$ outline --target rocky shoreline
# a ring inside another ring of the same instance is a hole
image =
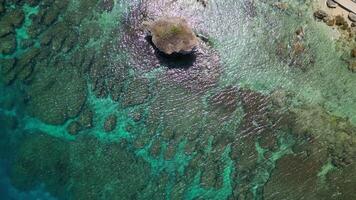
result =
[[[338,36],[334,35],[341,41],[346,48],[346,51],[349,51],[349,57],[346,59],[348,63],[348,68],[352,73],[356,72],[356,59],[355,61],[356,53],[356,39],[355,41],[356,33],[356,14],[352,10],[356,7],[356,3],[350,0],[350,2],[342,0],[321,0],[316,3],[314,10],[314,18],[318,21],[324,22],[328,26],[338,31]]]

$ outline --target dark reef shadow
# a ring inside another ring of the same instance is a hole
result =
[[[156,47],[152,41],[152,36],[146,36],[145,38],[148,43],[154,48],[154,52],[161,65],[165,66],[170,69],[188,69],[193,66],[196,60],[196,56],[194,52],[193,52],[189,54],[184,54],[174,53],[170,55],[166,54],[162,52]]]

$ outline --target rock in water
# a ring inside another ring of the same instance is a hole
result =
[[[328,15],[325,11],[321,10],[318,10],[314,12],[314,17],[321,20],[327,17],[328,17]]]
[[[349,65],[349,67],[348,67],[351,72],[356,72],[356,61],[352,61]]]
[[[352,12],[351,11],[348,15],[348,17],[352,22],[356,22],[356,14]]]
[[[105,121],[104,124],[104,128],[105,132],[109,132],[113,131],[116,127],[117,123],[117,119],[116,115],[111,114],[113,115],[108,116]]]
[[[355,58],[356,56],[356,48],[353,48],[351,51],[351,57]]]
[[[179,53],[184,54],[191,53],[198,44],[198,40],[196,36],[188,24],[186,20],[178,17],[170,17],[166,18],[162,18],[152,22],[146,22],[145,24],[152,35],[152,41],[157,48],[161,51],[169,55],[173,53]]]
[[[76,121],[74,121],[70,123],[67,127],[67,132],[71,135],[77,135],[81,129],[81,125]]]
[[[326,3],[329,8],[336,8],[338,4],[333,0],[327,0]]]

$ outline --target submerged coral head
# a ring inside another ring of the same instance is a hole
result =
[[[152,37],[152,41],[156,48],[162,52],[166,54],[170,55],[174,53],[183,54],[189,54],[193,52],[195,48],[198,44],[198,40],[195,34],[185,19],[178,17],[166,17],[150,22],[145,22],[145,24]]]

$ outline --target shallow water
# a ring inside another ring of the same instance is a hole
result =
[[[263,0],[208,0],[206,6],[202,1],[188,0],[54,0],[24,1],[0,0],[0,77],[0,199],[242,199],[289,199],[338,199],[346,200],[355,199],[356,178],[354,172],[356,168],[356,74],[348,70],[349,48],[354,42],[332,39],[331,28],[313,18],[313,2],[308,0],[286,1],[288,8],[279,10],[274,3]],[[155,49],[142,25],[144,21],[154,20],[165,16],[177,16],[185,18],[197,34],[204,37],[192,56],[167,57]],[[298,30],[303,30],[304,35],[297,35]]]

